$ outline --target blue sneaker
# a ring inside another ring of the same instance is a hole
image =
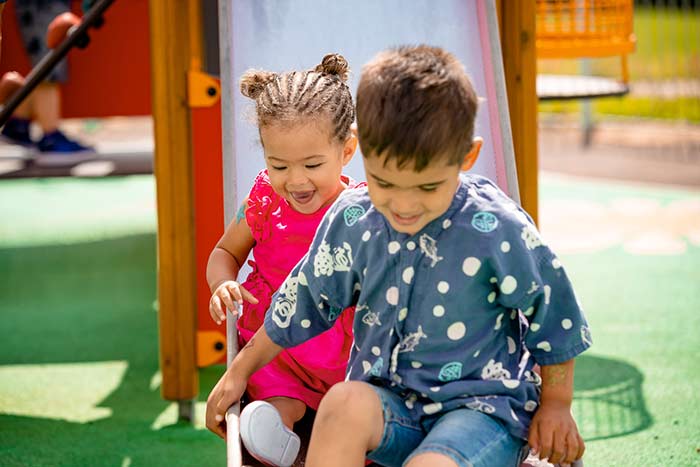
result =
[[[33,146],[33,142],[30,137],[30,120],[26,119],[16,118],[13,117],[8,120],[0,133],[2,140],[12,144],[28,147]]]
[[[90,159],[96,155],[94,148],[82,144],[69,138],[59,130],[45,134],[36,145],[38,150],[35,160],[38,165],[45,166],[59,166],[72,165]]]

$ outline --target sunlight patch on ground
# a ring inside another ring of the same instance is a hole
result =
[[[656,200],[633,197],[615,198],[608,204],[585,200],[543,200],[540,212],[540,225],[544,240],[558,253],[590,253],[621,245],[626,252],[636,255],[680,255],[685,253],[689,244],[700,245],[700,198],[691,198],[673,201],[663,204]]]
[[[156,371],[151,378],[149,385],[149,390],[154,391],[161,387],[162,381],[162,374],[160,371]]]
[[[176,402],[172,402],[157,416],[151,426],[151,430],[159,430],[168,426],[178,424],[178,406]],[[201,430],[206,429],[205,422],[206,406],[206,402],[202,401],[196,401],[194,409],[194,420],[193,427],[197,430]]]
[[[49,419],[64,420],[77,423],[84,423],[110,417],[113,409],[97,406],[118,388],[128,367],[127,361],[107,361],[104,362],[24,365],[10,365],[0,366],[0,413],[10,415]]]

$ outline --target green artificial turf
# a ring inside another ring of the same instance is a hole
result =
[[[0,183],[0,216],[6,221],[0,229],[0,466],[184,466],[225,465],[224,444],[202,428],[203,400],[223,368],[217,366],[200,371],[200,393],[195,426],[176,422],[175,406],[161,399],[159,389],[156,283],[156,246],[153,177],[141,176],[98,180],[66,179],[32,179]],[[574,411],[587,443],[586,466],[700,466],[700,377],[697,372],[700,349],[700,248],[683,237],[688,246],[684,254],[633,255],[617,244],[594,252],[561,255],[592,327],[594,346],[578,359]],[[698,192],[564,180],[544,176],[541,181],[541,203],[586,200],[605,206],[616,200],[631,197],[654,200],[661,205],[700,197]]]
[[[572,279],[591,326],[594,346],[577,360],[576,390],[574,408],[581,430],[587,442],[586,466],[700,466],[700,375],[697,370],[700,357],[700,250],[689,238],[679,235],[678,240],[685,242],[687,249],[684,254],[652,255],[633,255],[617,245],[595,253],[563,255],[562,260]],[[606,206],[623,199],[635,199],[666,206],[681,202],[700,202],[700,192],[634,185],[586,182],[544,177],[541,186],[541,201],[573,202],[584,200]],[[700,229],[700,216],[696,210],[690,223]],[[655,229],[653,216],[650,224],[644,227],[651,231]],[[660,215],[656,222],[666,222]]]

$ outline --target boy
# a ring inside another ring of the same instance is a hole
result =
[[[438,47],[401,47],[381,53],[363,69],[357,93],[357,120],[368,190],[349,190],[341,195],[322,221],[308,254],[297,265],[274,298],[263,327],[237,357],[212,392],[207,403],[207,427],[222,436],[224,411],[242,395],[247,377],[284,347],[294,346],[330,328],[343,308],[356,304],[354,328],[355,340],[347,368],[348,381],[335,385],[323,399],[316,416],[306,466],[362,466],[366,457],[384,466],[517,466],[526,451],[526,443],[552,462],[570,462],[581,457],[585,447],[570,413],[573,383],[573,358],[591,345],[587,324],[559,260],[542,242],[530,218],[485,177],[459,174],[474,165],[481,143],[472,136],[478,98],[459,61]],[[532,369],[536,363],[542,365],[542,378]]]

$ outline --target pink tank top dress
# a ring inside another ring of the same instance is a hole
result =
[[[253,270],[242,285],[259,300],[259,304],[244,302],[242,314],[238,319],[239,339],[242,345],[248,342],[262,324],[273,294],[280,286],[291,270],[307,252],[320,221],[330,205],[312,214],[302,214],[292,208],[285,199],[276,193],[271,186],[267,170],[263,170],[257,176],[249,195],[246,219],[256,243],[253,248],[254,260],[248,261]],[[332,328],[320,335],[296,347],[284,350],[270,363],[255,373],[249,380],[247,388],[248,395],[254,400],[259,400],[282,396],[299,399],[312,409],[317,409],[321,399],[333,384],[344,380],[346,367],[352,342],[353,309],[344,312]],[[364,186],[343,175],[342,179],[349,188]]]

